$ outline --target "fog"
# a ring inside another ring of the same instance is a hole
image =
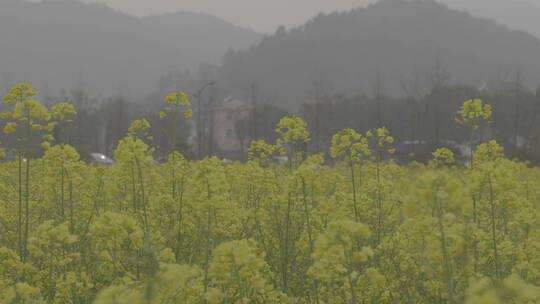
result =
[[[203,12],[218,16],[235,24],[254,29],[261,32],[271,33],[281,25],[289,27],[300,25],[310,18],[321,12],[327,12],[346,10],[359,6],[364,6],[375,1],[370,0],[251,0],[124,0],[84,0],[88,2],[100,2],[133,15],[142,16],[164,13],[174,11],[192,11]],[[538,5],[540,12],[540,0],[491,0],[487,1],[469,0],[441,0],[441,2],[460,8],[468,9],[473,13],[481,16],[493,18],[509,25],[515,25],[519,30],[527,27],[522,18],[522,14],[515,11],[516,7],[522,7],[528,4]],[[539,34],[540,28],[536,22]]]
[[[192,11],[203,12],[218,16],[228,21],[245,27],[249,27],[262,32],[272,32],[281,25],[289,27],[299,25],[321,12],[329,12],[337,10],[345,10],[372,2],[368,0],[276,0],[269,1],[265,0],[149,0],[84,0],[88,2],[101,2],[130,14],[141,16],[164,13],[172,11]]]
[[[442,142],[464,142],[466,134],[455,130],[455,111],[464,100],[480,96],[494,106],[497,125],[487,134],[512,148],[515,155],[532,160],[540,154],[540,34],[540,0],[382,0],[374,2],[367,0],[91,0],[0,0],[0,90],[2,94],[18,82],[31,82],[44,102],[51,104],[60,100],[75,103],[81,116],[73,135],[77,148],[111,155],[133,118],[148,117],[156,127],[154,136],[159,147],[173,149],[161,131],[168,129],[157,118],[165,96],[172,92],[186,92],[193,101],[197,125],[187,121],[175,142],[186,152],[240,159],[245,156],[246,143],[256,139],[275,140],[275,125],[286,114],[299,115],[307,121],[314,138],[308,148],[315,153],[327,147],[332,135],[344,128],[364,130],[383,125],[394,131],[397,141],[422,142],[435,145]]]

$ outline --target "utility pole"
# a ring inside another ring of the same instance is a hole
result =
[[[216,84],[216,83],[217,82],[214,81],[207,83],[200,88],[195,96],[197,100],[197,128],[196,126],[197,132],[197,159],[202,159],[202,134],[204,131],[201,126],[201,116],[202,112],[201,105],[201,97],[205,89]]]
[[[535,127],[537,122],[538,114],[540,106],[540,84],[537,88],[535,101],[533,108],[533,118],[532,118],[528,133],[528,138],[527,149],[531,149],[531,144],[536,136],[538,135],[535,131]]]
[[[252,110],[252,141],[254,141],[258,139],[258,124],[257,120],[258,120],[257,114],[258,102],[257,85],[253,82],[250,87],[251,96]]]
[[[212,93],[209,99],[208,103],[208,107],[207,111],[205,111],[206,120],[205,124],[206,122],[208,126],[208,133],[209,131],[207,142],[208,140],[207,146],[208,144],[208,155],[213,157],[214,151],[214,105],[215,97],[213,93]]]
[[[376,111],[377,127],[383,127],[382,114],[382,106],[381,102],[382,96],[382,85],[381,76],[379,72],[378,71],[376,76],[375,91],[375,95]]]
[[[314,115],[315,125],[315,153],[319,153],[320,151],[319,147],[320,141],[320,114],[321,92],[321,85],[319,81],[314,81],[313,86],[314,84],[314,95],[315,107],[314,111],[315,111]]]
[[[521,72],[519,66],[516,72],[515,93],[514,91],[515,97],[515,104],[514,123],[514,127],[513,142],[515,151],[517,151],[519,142],[518,143],[519,131],[520,107],[520,99],[521,91],[520,93],[521,85]]]

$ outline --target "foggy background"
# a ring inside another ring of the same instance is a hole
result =
[[[398,155],[416,154],[419,161],[429,158],[434,146],[463,146],[467,133],[455,126],[454,113],[464,100],[482,98],[494,107],[494,123],[482,135],[497,139],[511,155],[540,164],[540,0],[331,0],[98,0],[48,0],[44,1],[0,0],[0,94],[19,81],[31,82],[39,93],[39,99],[49,105],[59,101],[72,102],[80,112],[73,125],[58,133],[57,140],[74,145],[84,156],[96,151],[111,156],[119,139],[124,137],[131,120],[143,117],[150,119],[158,158],[175,149],[194,159],[212,155],[234,159],[245,159],[247,145],[255,139],[275,140],[275,124],[285,115],[298,114],[309,123],[312,140],[307,148],[312,152],[326,152],[333,134],[346,127],[362,131],[385,125],[396,138]],[[166,134],[171,124],[158,118],[165,95],[178,91],[187,92],[193,103],[194,119],[180,121],[182,131],[172,145]],[[3,145],[16,144],[13,140],[0,135]]]
[[[295,0],[291,1],[283,0],[266,1],[262,0],[228,0],[224,1],[216,0],[107,0],[84,0],[88,2],[100,2],[133,15],[142,16],[157,14],[180,10],[202,12],[218,16],[235,24],[245,27],[249,27],[257,31],[271,33],[281,25],[288,26],[297,26],[321,12],[328,12],[349,9],[372,2],[365,0],[336,0],[332,1],[318,0]]]
[[[218,16],[235,24],[254,29],[258,31],[268,33],[272,32],[281,25],[288,27],[301,25],[307,20],[321,12],[327,13],[339,10],[346,10],[360,6],[364,6],[377,1],[369,0],[274,0],[270,1],[262,0],[125,0],[84,0],[88,2],[96,2],[103,3],[127,13],[139,16],[145,16],[155,14],[160,14],[173,11],[190,11],[203,12]],[[517,11],[512,10],[521,7],[526,7],[531,4],[540,5],[540,0],[442,0],[442,2],[457,8],[466,9],[477,15],[496,18],[505,23],[518,25],[517,29],[525,29],[519,25],[524,17]],[[540,22],[536,20],[536,24],[540,30]],[[540,15],[536,15],[539,20]]]

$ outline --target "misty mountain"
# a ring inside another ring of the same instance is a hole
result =
[[[232,94],[245,95],[245,89],[251,83],[256,83],[262,94],[277,96],[282,105],[296,106],[310,99],[316,82],[327,93],[334,94],[373,93],[377,82],[386,94],[404,94],[404,88],[416,78],[421,79],[424,87],[433,86],[442,81],[449,81],[455,83],[481,84],[485,82],[490,88],[509,80],[519,71],[524,83],[535,87],[540,76],[540,42],[534,35],[510,29],[493,21],[474,17],[468,13],[455,10],[433,1],[384,0],[370,6],[341,13],[321,14],[300,27],[289,30],[282,28],[272,35],[263,37],[260,43],[245,51],[229,52],[224,58],[223,65],[219,73],[220,86],[228,88]]]
[[[514,29],[526,31],[540,37],[540,5],[538,5],[520,0],[442,0],[440,2],[447,3],[448,6],[469,12],[474,16],[493,19]]]
[[[141,18],[131,16],[98,4],[86,4],[73,0],[61,0],[32,3],[21,0],[0,0],[0,82],[3,87],[14,82],[30,81],[39,87],[54,91],[83,85],[91,93],[105,95],[122,92],[133,97],[148,93],[155,85],[160,76],[182,69],[196,70],[201,62],[217,64],[222,56],[229,48],[240,49],[246,48],[260,39],[259,33],[241,28],[210,15],[186,12]]]
[[[183,60],[197,64],[200,62],[218,64],[222,56],[228,48],[239,49],[244,49],[255,43],[260,39],[261,35],[253,31],[236,26],[219,18],[204,13],[184,12],[179,12],[147,17],[143,17],[142,21],[149,26],[152,30],[174,46],[173,52],[180,55],[190,56]]]

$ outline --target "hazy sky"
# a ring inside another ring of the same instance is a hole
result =
[[[359,6],[363,6],[375,0],[82,0],[88,2],[101,2],[130,14],[139,16],[178,11],[193,11],[209,13],[241,26],[248,27],[263,32],[272,33],[280,24],[289,27],[299,25],[321,12],[330,12],[338,10],[347,10]],[[507,0],[511,1],[522,1],[540,4],[540,0]],[[441,0],[446,3],[460,0]]]

